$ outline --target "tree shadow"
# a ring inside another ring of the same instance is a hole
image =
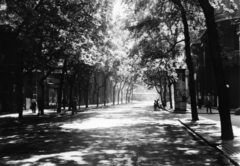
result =
[[[157,112],[149,111],[149,107],[141,108],[136,108],[120,107],[115,110],[99,110],[100,112],[90,112],[75,116],[67,119],[55,120],[53,124],[49,119],[34,121],[34,120],[9,126],[1,130],[0,157],[1,158],[0,165],[14,165],[35,166],[44,164],[49,166],[54,165],[62,166],[77,165],[85,166],[106,165],[176,165],[199,165],[206,163],[209,165],[223,165],[227,163],[226,159],[213,149],[197,139],[192,137],[180,124],[176,119],[187,116],[183,115],[174,115],[167,112]]]

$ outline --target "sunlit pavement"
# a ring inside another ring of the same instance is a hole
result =
[[[235,116],[232,111],[231,117],[234,136],[234,140],[230,141],[225,141],[221,140],[221,131],[220,120],[218,110],[214,109],[213,108],[212,114],[210,113],[206,114],[206,108],[201,108],[203,109],[198,109],[199,121],[193,122],[189,119],[185,118],[181,118],[180,121],[185,124],[188,128],[192,129],[194,133],[195,133],[204,139],[206,142],[215,147],[221,151],[235,163],[235,165],[240,165],[240,122],[239,120],[240,116]],[[187,114],[190,114],[190,109],[188,109]]]
[[[173,114],[166,111],[161,111],[153,112],[152,103],[135,103],[133,104],[117,106],[85,111],[69,118],[64,122],[54,124],[49,122],[37,123],[20,123],[15,126],[1,128],[0,145],[0,166],[10,165],[33,166],[69,166],[73,165],[92,166],[121,166],[126,165],[141,166],[173,166],[198,166],[209,165],[214,166],[231,165],[228,160],[213,148],[207,145],[201,141],[191,136],[179,122],[178,119],[183,119],[188,120],[191,114]]]

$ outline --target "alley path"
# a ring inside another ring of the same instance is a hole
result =
[[[87,166],[121,166],[125,165],[142,166],[197,166],[212,165],[210,166],[232,165],[219,152],[193,137],[188,133],[178,121],[179,118],[186,118],[187,114],[173,114],[165,111],[153,112],[149,103],[134,103],[136,104],[123,105],[92,110],[80,113],[72,117],[59,125],[51,123],[40,123],[36,124],[20,125],[16,128],[8,128],[1,131],[0,142],[0,166],[12,165],[25,166],[67,166],[76,165]]]

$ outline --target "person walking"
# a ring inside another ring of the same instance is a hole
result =
[[[211,107],[212,107],[211,95],[208,93],[207,98],[207,104],[206,102],[207,106],[206,104],[207,107],[206,110],[208,114],[208,110],[209,108],[209,112],[212,113]]]
[[[201,93],[199,93],[198,98],[198,106],[200,110],[201,108],[202,102],[202,98]]]
[[[36,113],[36,107],[37,103],[36,99],[32,99],[31,104],[32,113]]]

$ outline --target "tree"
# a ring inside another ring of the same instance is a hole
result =
[[[226,83],[222,65],[220,50],[219,37],[216,24],[215,22],[214,13],[214,9],[211,5],[208,0],[198,0],[199,3],[204,13],[206,19],[206,23],[208,36],[209,43],[208,41],[210,51],[211,61],[213,65],[213,68],[216,81],[217,85],[219,100],[219,109],[218,107],[221,123],[221,139],[226,140],[230,140],[234,139],[230,114],[230,110],[229,99],[227,91]]]
[[[189,73],[189,88],[190,92],[191,104],[192,120],[195,121],[199,120],[197,111],[196,98],[195,86],[194,79],[194,72],[193,63],[191,55],[190,44],[190,38],[189,29],[188,25],[187,18],[186,10],[182,4],[182,2],[177,0],[172,0],[172,1],[179,9],[181,13],[182,21],[184,28],[185,45],[186,61],[188,67]]]

